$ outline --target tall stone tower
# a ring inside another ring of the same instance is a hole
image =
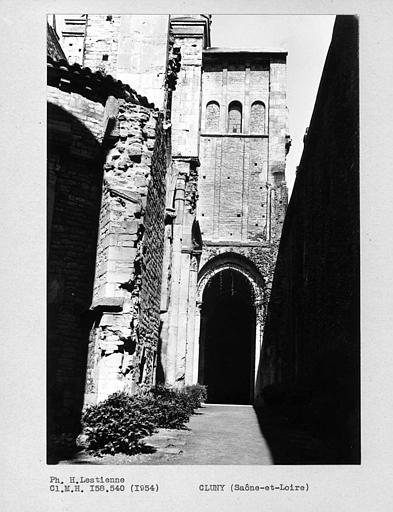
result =
[[[213,250],[227,246],[238,246],[249,247],[273,242],[279,238],[286,204],[285,165],[287,129],[287,118],[285,90],[285,53],[263,53],[259,51],[237,51],[210,47],[204,53],[202,92],[201,150],[201,166],[198,184],[199,193],[198,214],[205,244]]]
[[[198,380],[208,385],[211,401],[250,403],[258,401],[259,384],[257,379],[266,307],[273,274],[276,254],[287,205],[287,189],[285,181],[285,161],[290,142],[287,126],[286,87],[286,51],[236,50],[215,47],[204,50],[203,63],[200,137],[200,166],[198,181],[199,199],[197,213],[203,240],[203,249],[198,281],[197,299],[200,312],[197,319],[199,351]]]
[[[249,403],[258,402],[260,387],[257,379],[266,309],[281,231],[287,205],[287,189],[285,181],[285,162],[290,143],[287,126],[286,87],[286,51],[234,50],[210,47],[210,17],[199,15],[171,17],[171,26],[176,46],[180,47],[182,63],[172,105],[172,177],[176,185],[176,192],[168,205],[173,207],[172,229],[167,234],[174,241],[164,263],[164,273],[171,276],[168,286],[164,281],[167,304],[163,311],[162,348],[163,375],[165,382],[174,385],[192,384],[198,382],[209,385],[209,400],[219,402]]]

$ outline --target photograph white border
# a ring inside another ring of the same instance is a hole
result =
[[[2,462],[0,507],[6,512],[40,510],[85,512],[115,509],[130,512],[146,510],[159,511],[210,510],[276,512],[389,511],[393,503],[392,468],[391,456],[393,452],[392,381],[393,354],[391,339],[393,330],[392,299],[392,210],[391,149],[393,90],[393,7],[390,1],[329,1],[313,0],[217,2],[197,1],[111,1],[37,1],[3,0],[1,19],[2,92],[0,106],[1,118],[2,182],[1,223],[2,241],[0,253],[3,346],[1,363],[2,405]],[[351,466],[52,466],[46,465],[45,413],[46,265],[46,92],[46,30],[46,13],[106,12],[114,13],[184,13],[205,12],[215,14],[358,14],[360,38],[361,186],[361,276],[362,414],[362,464]],[[49,478],[54,475],[66,478],[70,476],[124,476],[128,483],[158,483],[160,491],[154,494],[112,493],[57,494],[49,492]],[[199,491],[199,484],[260,483],[309,483],[308,493],[219,493]]]

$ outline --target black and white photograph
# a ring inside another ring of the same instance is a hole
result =
[[[99,512],[118,508],[127,512],[240,511],[261,512],[388,512],[393,502],[390,465],[393,446],[392,253],[393,186],[391,176],[393,7],[388,0],[309,0],[178,1],[68,0],[4,1],[0,18],[2,97],[0,101],[2,169],[0,280],[2,284],[1,447],[0,509],[6,511]]]
[[[48,388],[48,462],[74,464],[360,464],[359,193],[358,17],[354,16],[270,16],[90,14],[48,17],[48,213]],[[238,27],[244,27],[240,37],[231,36]],[[286,41],[288,49],[271,44]]]

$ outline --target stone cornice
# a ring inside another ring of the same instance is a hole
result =
[[[220,57],[224,54],[234,56],[238,55],[242,57],[246,55],[250,57],[261,57],[273,55],[287,55],[289,51],[282,49],[246,49],[248,48],[240,49],[215,47],[211,47],[204,50],[203,51],[204,56],[209,55],[219,55]]]
[[[190,156],[176,155],[172,155],[172,160],[179,161],[194,163],[195,163],[198,168],[200,165],[200,161],[198,156]]]
[[[118,188],[114,188],[108,185],[108,190],[111,196],[117,196],[121,198],[136,204],[142,205],[142,204],[140,196],[137,192],[130,191],[125,189]]]
[[[108,311],[114,311],[121,312],[123,307],[124,301],[124,297],[98,297],[94,299],[90,308],[91,310]]]
[[[210,46],[210,15],[197,15],[195,16],[172,16],[170,22],[173,33],[176,38],[187,38],[185,37],[204,38],[204,43],[203,45],[205,48]]]
[[[271,248],[274,244],[265,241],[257,242],[230,241],[218,241],[204,240],[202,245],[209,247],[254,247],[267,248]]]
[[[245,138],[268,138],[270,134],[258,134],[252,133],[253,134],[238,133],[212,133],[204,132],[199,134],[202,137],[224,137]]]

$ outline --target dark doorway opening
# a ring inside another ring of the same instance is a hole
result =
[[[215,274],[206,286],[203,296],[200,342],[199,373],[199,382],[208,386],[208,402],[213,403],[252,404],[253,400],[254,385],[255,309],[253,303],[252,289],[248,280],[239,272],[232,269],[226,269]]]

